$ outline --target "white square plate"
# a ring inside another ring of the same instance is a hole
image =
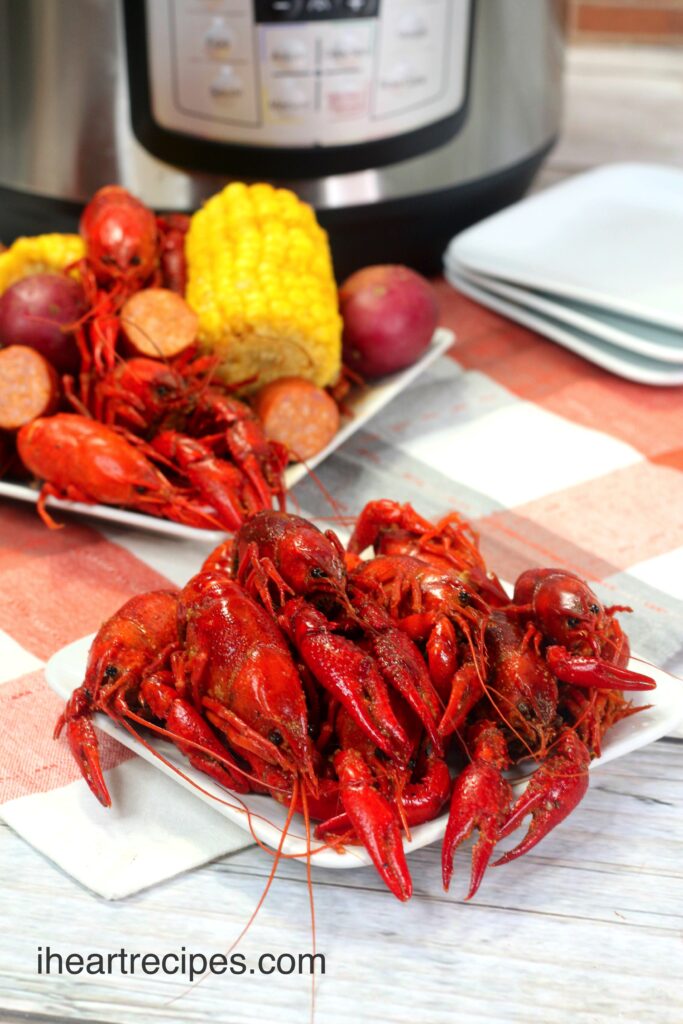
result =
[[[353,413],[339,430],[329,445],[308,462],[307,466],[296,464],[289,467],[285,474],[286,489],[290,490],[309,470],[316,467],[368,421],[405,389],[438,358],[450,348],[455,340],[454,333],[445,328],[437,328],[429,347],[419,360],[401,372],[387,376],[362,389],[355,389],[346,403]],[[107,505],[79,503],[48,498],[46,503],[49,507],[122,525],[186,539],[220,542],[226,532],[194,528],[143,513]],[[37,488],[29,485],[0,480],[0,496],[35,503],[39,493]]]
[[[609,371],[632,381],[644,384],[662,386],[677,386],[683,383],[683,364],[664,363],[613,345],[608,342],[516,303],[489,289],[474,284],[471,279],[447,268],[444,276],[459,291],[485,306],[555,341],[584,358]]]
[[[97,726],[155,766],[234,823],[275,850],[281,841],[287,810],[270,797],[251,794],[237,795],[221,788],[207,776],[192,768],[173,745],[155,736],[144,738],[152,749],[144,746],[105,715],[97,714],[94,719]],[[631,660],[635,671],[646,671],[657,681],[657,688],[653,691],[631,694],[635,704],[653,704],[650,708],[617,724],[605,737],[602,756],[591,763],[592,770],[672,732],[683,716],[683,683],[661,670],[643,666],[638,660]],[[65,701],[83,680],[93,634],[70,644],[53,655],[46,667],[46,678],[51,688]],[[335,869],[343,869],[367,865],[371,862],[365,847],[349,846],[341,853],[313,839],[311,845],[314,866]],[[404,841],[404,849],[409,853],[441,839],[445,832],[447,814],[443,814],[431,821],[413,828],[411,842]],[[303,819],[296,814],[282,848],[286,854],[305,855],[307,847]],[[517,795],[523,787],[524,782],[513,787]],[[153,751],[161,754],[164,761],[155,756]],[[202,789],[193,788],[192,782],[197,783]]]
[[[461,233],[451,243],[444,257],[447,268],[456,260],[469,270],[601,307],[677,330],[683,330],[683,171],[651,164],[610,164],[571,178],[511,206]]]
[[[646,322],[608,312],[600,308],[531,289],[519,287],[492,276],[475,273],[454,260],[449,266],[449,273],[462,277],[475,285],[557,321],[610,344],[641,355],[649,359],[683,366],[683,331],[676,331]]]

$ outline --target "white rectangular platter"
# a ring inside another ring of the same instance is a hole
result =
[[[305,465],[299,464],[291,465],[284,476],[288,491],[304,477],[309,470],[316,467],[407,387],[437,359],[451,347],[455,340],[454,333],[445,328],[437,328],[429,347],[418,361],[401,372],[387,376],[361,389],[354,389],[347,402],[352,414],[339,430],[330,444]],[[49,507],[114,523],[178,538],[219,542],[224,536],[223,532],[191,527],[142,513],[107,505],[79,503],[48,498],[46,503]],[[0,497],[36,503],[39,492],[37,488],[29,485],[0,480]]]
[[[234,823],[275,850],[281,842],[284,854],[305,857],[307,848],[303,818],[296,814],[282,843],[282,833],[288,810],[269,797],[250,794],[243,796],[224,790],[207,776],[192,768],[173,745],[157,737],[145,737],[146,747],[106,716],[98,713],[94,719],[97,726],[162,771]],[[654,691],[630,694],[636,704],[652,704],[650,708],[619,723],[608,733],[603,745],[603,755],[591,763],[591,769],[597,768],[671,732],[683,717],[683,682],[661,670],[645,666],[636,658],[630,663],[634,670],[649,673],[658,683]],[[83,681],[89,649],[93,639],[91,634],[59,650],[46,665],[46,678],[52,689],[65,701]],[[311,846],[314,866],[335,869],[351,868],[371,864],[369,856],[364,847],[350,846],[339,852],[313,839]],[[447,814],[412,829],[411,842],[404,840],[404,849],[409,853],[439,840],[445,833]],[[524,785],[523,781],[513,788],[518,794]]]

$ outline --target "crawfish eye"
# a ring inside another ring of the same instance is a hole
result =
[[[317,566],[313,566],[310,571],[310,576],[315,579],[324,578],[326,575],[325,570]]]
[[[283,737],[279,730],[273,729],[270,733],[268,738],[274,745],[279,746],[283,743]]]
[[[118,668],[114,665],[109,665],[104,672],[104,676],[109,679],[116,679],[119,674]]]
[[[131,266],[138,266],[141,264],[141,260],[139,256],[138,255],[134,255],[130,258],[130,262],[129,260]]]
[[[577,628],[580,624],[581,619],[574,617],[568,617],[567,622],[568,627],[571,629]]]
[[[589,606],[589,610],[592,614],[597,615],[599,614],[600,610],[599,606],[594,603]]]
[[[466,590],[460,590],[458,594],[458,601],[462,607],[467,607],[470,603],[470,596]]]

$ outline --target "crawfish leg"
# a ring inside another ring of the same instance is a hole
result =
[[[140,689],[141,699],[155,717],[163,721],[167,731],[173,735],[173,741],[194,767],[207,774],[223,786],[241,793],[249,792],[249,788],[239,767],[230,753],[220,742],[198,711],[170,685],[171,673],[160,672],[149,676],[142,682]]]
[[[426,650],[430,676],[436,688],[445,704],[449,701],[451,694],[453,677],[458,666],[459,660],[458,643],[453,623],[445,616],[439,616],[432,627],[427,640]]]
[[[275,565],[269,557],[259,557],[257,544],[253,542],[248,545],[237,571],[237,581],[251,594],[257,597],[272,616],[276,614],[270,590],[271,583],[276,589],[278,601],[280,606],[294,593],[282,578]]]
[[[482,696],[484,691],[476,666],[469,663],[460,668],[453,677],[450,698],[447,706],[439,725],[439,730],[442,736],[448,736],[463,725],[467,716]]]
[[[39,514],[44,523],[51,529],[61,529],[64,525],[55,521],[47,510],[46,505],[46,501],[48,497],[54,497],[61,500],[67,500],[85,503],[92,504],[92,498],[71,484],[63,490],[50,483],[46,482],[42,486],[38,498],[36,507]]]
[[[270,764],[275,765],[286,771],[289,767],[287,761],[282,755],[276,745],[265,738],[252,728],[241,718],[219,701],[205,696],[202,701],[209,722],[226,735],[231,746],[245,753],[248,759],[252,753]]]
[[[249,421],[241,419],[237,421],[226,430],[225,437],[225,443],[234,462],[240,467],[253,489],[260,509],[271,509],[273,494],[254,449],[254,441],[258,442],[261,438],[253,437],[253,427],[249,426]]]

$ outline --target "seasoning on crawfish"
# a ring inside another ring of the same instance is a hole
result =
[[[384,883],[399,900],[408,900],[413,888],[402,842],[412,827],[433,819],[449,804],[441,861],[444,887],[450,887],[455,851],[474,830],[479,834],[472,855],[468,899],[475,895],[497,844],[531,814],[531,823],[523,839],[494,863],[504,864],[533,848],[577,806],[588,788],[588,766],[608,728],[639,709],[625,700],[622,690],[651,690],[654,680],[628,669],[629,643],[615,616],[624,607],[604,607],[585,582],[561,569],[534,569],[521,574],[511,599],[484,563],[475,531],[455,512],[433,525],[408,506],[383,500],[365,506],[346,552],[333,531],[323,532],[302,517],[270,510],[248,517],[233,539],[219,546],[181,593],[162,600],[178,612],[171,625],[157,615],[158,594],[141,595],[103,625],[94,642],[84,684],[74,693],[57,727],[66,723],[72,750],[94,793],[104,802],[108,801],[89,717],[94,709],[168,735],[195,765],[231,790],[270,793],[274,799],[303,814],[310,843],[309,821],[316,821],[315,837],[331,846],[363,843]],[[515,804],[507,770],[530,759],[540,766]],[[142,641],[138,627],[148,616],[154,620]],[[362,562],[357,554],[372,545],[375,556]]]

